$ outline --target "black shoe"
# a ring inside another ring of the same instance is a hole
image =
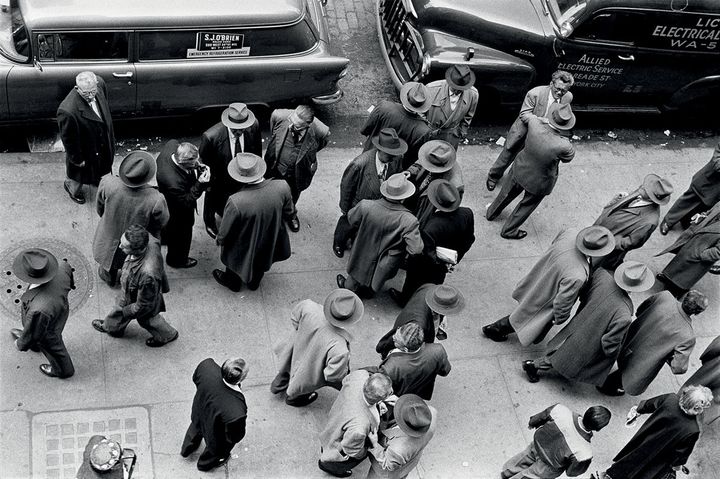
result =
[[[161,342],[156,340],[152,337],[147,339],[145,344],[149,347],[154,348],[161,347],[167,344],[176,340],[179,336],[179,332],[176,332],[174,336],[172,338],[165,342]]]
[[[522,369],[526,374],[529,382],[534,383],[538,382],[540,378],[538,374],[538,370],[534,364],[532,360],[527,360],[522,362]]]
[[[50,364],[42,364],[39,366],[39,370],[45,375],[49,377],[58,377],[58,376],[52,369],[52,368]]]
[[[67,185],[68,184],[64,184],[64,188],[67,193],[72,201],[76,202],[78,204],[83,204],[87,201],[84,197],[80,196],[76,196],[71,193]]]
[[[402,294],[402,292],[397,290],[398,289],[391,288],[387,291],[390,297],[398,306],[403,307],[407,304],[407,302]]]
[[[344,256],[344,250],[339,246],[333,246],[333,251],[336,257],[341,258]]]
[[[183,264],[173,264],[167,261],[167,265],[175,269],[182,269],[191,268],[197,265],[198,261],[194,258],[188,257]]]
[[[527,235],[527,231],[523,230],[519,230],[515,233],[511,234],[505,234],[501,233],[501,237],[505,239],[508,239],[517,240],[525,238]]]
[[[497,181],[488,177],[486,180],[486,186],[489,191],[493,191],[496,187],[497,183]]]
[[[297,216],[295,216],[288,222],[288,226],[291,231],[294,232],[299,232],[300,228],[300,225],[299,220]]]
[[[614,397],[621,396],[625,394],[625,390],[622,388],[607,388],[603,386],[596,386],[596,389],[601,393],[608,396],[612,396]]]
[[[308,405],[317,400],[318,396],[317,392],[313,392],[307,395],[303,395],[297,398],[292,399],[288,397],[285,401],[287,405],[298,407],[303,407]]]
[[[339,288],[345,288],[345,285],[346,279],[342,274],[338,274],[336,277],[336,282]]]
[[[181,449],[180,455],[184,458],[188,457],[199,448],[200,444],[200,441],[196,444],[191,443],[187,446],[183,445]]]
[[[218,269],[213,269],[212,274],[213,278],[221,285],[229,289],[234,292],[238,292],[242,289],[239,286],[231,285],[227,283],[224,277],[224,272]]]
[[[318,465],[319,469],[333,476],[338,477],[350,477],[352,474],[352,470],[337,471],[333,471],[327,468],[323,465],[322,461],[318,460]]]
[[[496,342],[502,342],[507,341],[508,335],[500,331],[498,327],[494,323],[484,326],[482,329],[483,334],[490,339]]]
[[[226,463],[230,456],[228,455],[227,457],[221,458],[216,461],[212,463],[200,465],[198,462],[197,466],[197,469],[203,472],[207,472],[218,467],[222,466]]]
[[[218,233],[217,229],[214,229],[208,226],[207,225],[205,229],[207,233],[212,239],[216,239]]]

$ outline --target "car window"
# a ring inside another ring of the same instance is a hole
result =
[[[16,1],[11,1],[9,7],[6,4],[0,11],[0,51],[5,56],[13,61],[22,62],[28,61],[30,53],[30,47],[27,29],[24,23],[20,9],[16,6]]]
[[[39,60],[47,62],[58,61],[64,62],[73,61],[99,60],[114,61],[128,61],[128,32],[64,32],[60,33],[37,33],[38,56]]]
[[[220,30],[216,29],[175,31],[152,31],[139,33],[139,61],[231,57],[252,57],[274,55],[282,55],[309,51],[317,42],[313,29],[305,20],[291,26],[268,28]]]
[[[617,12],[601,12],[582,24],[577,26],[573,35],[574,39],[614,43],[629,45],[635,45],[642,32],[641,26],[645,23],[643,12],[619,11]]]

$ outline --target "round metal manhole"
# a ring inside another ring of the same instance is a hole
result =
[[[22,281],[12,273],[12,265],[15,258],[22,250],[29,248],[42,248],[49,251],[60,261],[67,261],[73,269],[75,287],[69,294],[70,313],[72,313],[80,309],[91,295],[94,287],[94,278],[91,264],[79,250],[72,245],[56,239],[41,237],[21,241],[0,253],[0,302],[1,310],[16,320],[20,320],[21,296],[27,290],[28,284]]]

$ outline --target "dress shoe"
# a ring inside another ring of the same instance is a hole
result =
[[[318,396],[317,392],[312,392],[312,393],[305,395],[292,399],[288,397],[285,401],[287,405],[298,407],[303,407],[308,405],[317,400]]]
[[[662,221],[660,225],[660,231],[661,235],[667,235],[670,229],[668,224],[664,221]]]
[[[176,269],[180,269],[191,268],[197,265],[197,260],[193,258],[189,257],[185,260],[185,262],[181,264],[173,264],[169,262],[166,264],[172,268]]]
[[[338,477],[350,477],[352,474],[352,470],[332,470],[328,468],[323,465],[322,461],[318,460],[318,465],[319,469],[333,476]]]
[[[76,196],[71,193],[67,185],[68,184],[64,184],[64,188],[67,193],[72,201],[76,202],[78,204],[84,204],[86,201],[84,197],[80,196]]]
[[[534,383],[538,382],[540,378],[538,374],[538,370],[534,364],[533,360],[527,360],[522,362],[522,369],[526,374],[529,382]]]
[[[207,225],[205,229],[207,233],[212,239],[216,239],[218,232],[217,230],[212,228],[208,226]]]
[[[500,331],[498,327],[493,323],[481,328],[484,335],[493,341],[498,342],[503,342],[507,340],[508,335]]]
[[[388,293],[390,297],[398,306],[403,307],[407,304],[407,302],[403,296],[401,291],[398,290],[394,288],[389,288]]]
[[[39,367],[40,372],[47,376],[52,377],[58,377],[58,376],[52,369],[52,368],[50,364],[41,364]]]
[[[228,456],[223,458],[219,458],[218,460],[211,463],[205,464],[200,465],[200,463],[197,464],[197,469],[203,472],[207,472],[223,465],[226,463],[230,456],[228,455]]]
[[[23,330],[16,328],[12,328],[10,331],[10,333],[14,340],[16,340],[20,338],[23,332]]]
[[[199,448],[200,444],[200,442],[196,443],[198,444],[191,443],[187,444],[188,445],[183,444],[180,454],[183,458],[187,458],[188,457],[195,451]]]
[[[333,246],[333,251],[336,257],[341,258],[344,256],[344,250],[339,246]]]
[[[213,278],[221,285],[229,289],[234,292],[238,292],[242,289],[239,286],[231,285],[227,283],[224,277],[224,272],[218,269],[213,269],[212,274]]]
[[[98,331],[110,335],[110,336],[118,338],[123,337],[124,333],[124,332],[117,333],[113,333],[108,330],[104,325],[103,320],[98,319],[94,319],[92,322],[92,326]]]
[[[179,336],[179,332],[176,331],[175,335],[170,339],[164,342],[157,341],[154,337],[149,338],[146,340],[146,344],[148,347],[155,348],[161,347],[167,344],[176,340]]]
[[[496,187],[497,183],[497,181],[492,179],[488,177],[486,180],[486,186],[489,191],[493,191]]]
[[[345,288],[345,285],[346,279],[342,274],[338,274],[336,277],[336,282],[339,288]]]
[[[523,230],[519,230],[515,233],[511,234],[505,234],[501,233],[501,237],[505,239],[508,239],[517,240],[525,238],[527,235],[527,231]]]
[[[291,231],[294,232],[299,232],[300,228],[300,225],[299,220],[297,216],[295,216],[288,222],[288,226]]]
[[[622,388],[607,388],[603,386],[596,386],[596,389],[601,393],[608,396],[612,396],[614,397],[621,396],[625,394],[625,390]]]

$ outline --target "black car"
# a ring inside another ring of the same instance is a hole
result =
[[[519,106],[527,90],[534,86],[548,83],[552,72],[559,69],[571,72],[577,80],[573,88],[575,109],[598,111],[654,111],[720,104],[720,0],[377,0],[377,23],[381,48],[394,82],[398,87],[408,81],[428,82],[440,78],[447,67],[454,64],[468,64],[476,74],[476,86],[485,102],[506,106]]]

